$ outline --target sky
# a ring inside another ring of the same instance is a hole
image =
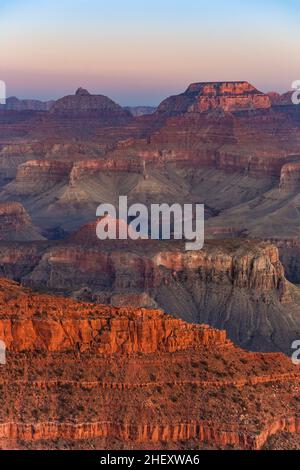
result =
[[[299,24],[300,0],[97,0],[0,0],[0,79],[6,82],[8,96],[15,95],[21,98],[56,99],[64,95],[73,93],[80,85],[93,93],[105,94],[122,105],[156,105],[167,96],[184,91],[190,83],[202,81],[247,80],[261,90],[283,92],[289,90],[293,81],[300,79],[300,31]]]

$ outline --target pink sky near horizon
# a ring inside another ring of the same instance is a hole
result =
[[[135,0],[126,0],[127,9],[120,0],[111,0],[110,4],[101,0],[81,0],[39,1],[0,0],[0,54],[1,60],[0,79],[6,82],[8,96],[15,95],[21,98],[55,99],[66,94],[71,94],[80,86],[87,88],[93,93],[106,94],[122,105],[148,104],[156,105],[166,96],[184,91],[190,83],[200,81],[246,80],[262,91],[289,91],[292,81],[300,79],[299,42],[300,36],[295,14],[299,9],[293,0],[281,1],[228,1],[212,0],[211,4],[218,8],[214,9],[201,0],[146,1],[143,6]]]

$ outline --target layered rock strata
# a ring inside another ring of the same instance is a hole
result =
[[[224,331],[214,330],[204,325],[191,325],[155,310],[104,307],[81,303],[59,297],[35,294],[8,281],[0,280],[0,339],[6,343],[6,364],[0,368],[1,398],[6,405],[0,410],[0,446],[6,449],[35,448],[97,448],[106,449],[143,448],[223,448],[260,449],[272,435],[280,432],[299,433],[299,398],[300,372],[284,355],[249,353],[237,348],[227,339]]]
[[[188,112],[192,113],[199,112],[205,112],[217,109],[227,112],[248,110],[251,109],[270,109],[271,103],[269,96],[260,92],[247,82],[205,82],[201,83],[192,83],[183,94],[168,98],[158,107],[157,112],[171,115]]]
[[[241,346],[254,350],[283,351],[289,353],[292,342],[296,340],[300,331],[299,316],[300,308],[298,288],[287,281],[279,257],[277,248],[269,243],[261,243],[244,240],[208,241],[202,251],[187,254],[180,244],[146,241],[104,242],[96,238],[96,223],[91,223],[64,242],[46,242],[37,246],[28,244],[19,246],[8,244],[0,244],[0,257],[1,273],[35,288],[71,295],[78,299],[115,305],[129,306],[158,307],[190,322],[205,323],[227,331],[230,338]]]
[[[0,203],[0,240],[13,241],[24,241],[43,240],[44,238],[38,230],[32,223],[30,217],[24,208],[20,203],[14,202],[9,202],[7,203]]]

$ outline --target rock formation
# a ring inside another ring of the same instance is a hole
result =
[[[131,305],[149,307],[157,306],[165,311],[171,311],[179,318],[196,323],[206,323],[218,328],[227,330],[230,339],[245,348],[254,350],[290,352],[291,343],[297,339],[300,329],[300,305],[298,289],[286,280],[277,249],[269,243],[251,242],[247,240],[225,240],[207,242],[203,250],[193,253],[185,253],[181,245],[143,240],[138,241],[102,241],[96,238],[96,223],[92,222],[64,241],[23,247],[4,245],[0,248],[0,263],[3,274],[35,288],[67,294],[79,299],[115,305]]]
[[[54,103],[55,102],[50,100],[44,102],[39,100],[31,99],[19,99],[16,97],[9,97],[6,99],[6,103],[7,104],[3,105],[0,104],[0,109],[10,110],[17,111],[26,111],[30,110],[35,111],[48,111]]]
[[[269,109],[271,105],[270,97],[260,92],[247,82],[204,82],[191,84],[183,94],[171,97],[162,102],[158,108],[157,113],[162,113],[170,116],[185,113],[205,112],[215,110],[220,110],[226,112],[230,112],[243,111],[251,109]]]
[[[120,160],[110,159],[87,160],[75,162],[70,175],[70,181],[73,185],[76,181],[96,175],[104,171],[120,172],[139,173],[143,173],[143,162],[139,159],[122,159]]]
[[[67,299],[35,294],[9,281],[0,280],[0,339],[6,343],[6,365],[2,365],[0,371],[1,392],[6,404],[0,411],[0,446],[5,449],[38,448],[102,448],[112,449],[135,448],[197,448],[220,448],[259,449],[267,443],[270,437],[281,432],[300,433],[299,398],[300,371],[289,359],[280,354],[248,353],[235,347],[227,340],[225,332],[214,330],[204,325],[191,325],[155,310],[116,308],[80,303]]]
[[[279,337],[273,335],[277,317],[285,316],[287,302],[291,302],[291,294],[278,263],[266,261],[270,255],[254,253],[251,243],[245,244],[245,238],[297,238],[299,234],[298,211],[299,202],[297,169],[300,138],[299,107],[285,104],[275,105],[273,96],[261,93],[247,82],[192,83],[184,94],[165,100],[153,115],[132,117],[109,99],[100,95],[91,95],[84,89],[55,103],[50,112],[0,111],[0,200],[4,202],[19,201],[41,232],[50,238],[64,238],[69,233],[68,242],[61,245],[66,251],[64,263],[56,252],[61,246],[46,245],[39,261],[28,268],[21,279],[34,285],[55,290],[59,287],[65,292],[75,296],[87,287],[93,300],[129,302],[144,299],[149,305],[156,304],[179,315],[189,315],[189,320],[200,321],[206,305],[206,321],[215,326],[227,327],[230,336],[244,346],[258,349],[268,337],[267,349],[287,349],[290,335]],[[83,244],[84,232],[78,232],[79,228],[94,218],[97,206],[102,202],[116,202],[119,195],[128,195],[129,202],[158,203],[182,203],[200,202],[206,205],[206,237],[223,238],[241,236],[246,252],[236,251],[246,265],[241,265],[235,254],[230,253],[228,262],[226,244],[219,242],[220,254],[198,256],[197,266],[191,267],[178,248],[176,256],[167,249],[156,249],[151,253],[133,250],[132,266],[129,262],[132,251],[128,246],[119,250],[115,246],[106,248],[95,242],[96,259],[102,249],[102,259],[115,257],[120,265],[119,269],[112,268],[109,276],[104,268],[102,285],[101,266],[97,271],[99,277],[95,285],[82,266],[90,266],[91,258],[89,242]],[[154,263],[161,251],[177,259],[181,269],[177,271]],[[149,266],[156,275],[166,273],[159,289],[151,279],[147,283],[143,278]],[[256,340],[253,336],[258,327],[254,319],[267,317],[276,311],[272,321],[258,328],[263,331],[263,337]],[[294,306],[283,329],[291,331],[295,315]],[[64,284],[66,273],[75,271],[79,258],[81,269]],[[214,269],[210,256],[216,256],[218,270]],[[227,270],[220,269],[223,261],[232,267]],[[6,268],[13,277],[14,268],[8,263]],[[209,287],[219,290],[215,296],[211,295]],[[23,270],[23,263],[16,270],[18,277]],[[230,321],[226,324],[225,309],[229,312]],[[247,293],[242,302],[240,290]],[[126,276],[126,262],[131,272]],[[226,306],[219,300],[225,296]]]
[[[276,245],[278,249],[281,261],[285,269],[286,276],[288,280],[296,284],[300,284],[300,240],[296,238],[286,239],[275,239],[277,238],[271,240],[272,244]]]
[[[130,117],[130,113],[107,97],[102,95],[92,95],[86,90],[82,88],[79,88],[74,95],[67,96],[56,101],[50,109],[50,113],[67,117],[72,117],[74,118],[79,117],[85,114],[91,117],[97,117],[106,121],[127,121]]]
[[[68,182],[69,175],[72,167],[72,163],[50,160],[32,160],[18,166],[17,173],[15,181],[6,187],[6,192],[14,192],[14,194],[23,195],[29,194],[34,195],[37,193],[42,193],[59,183]]]
[[[290,91],[292,92],[287,92],[283,94],[281,94],[273,92],[268,93],[268,95],[270,98],[272,105],[277,106],[290,106],[293,104],[292,99],[292,95],[294,92]]]
[[[236,171],[259,176],[265,175],[279,177],[282,165],[287,162],[289,156],[297,153],[300,141],[299,122],[299,107],[291,105],[275,105],[271,95],[261,93],[247,82],[192,83],[184,93],[164,100],[154,114],[135,117],[105,96],[89,94],[85,89],[79,89],[75,94],[63,98],[54,103],[49,113],[23,112],[0,112],[1,137],[7,146],[17,137],[22,143],[35,142],[44,145],[61,146],[54,159],[77,158],[77,152],[66,156],[63,147],[79,141],[81,159],[91,158],[91,145],[97,145],[96,159],[99,155],[118,160],[130,155],[144,160],[146,155],[154,161],[174,162],[196,168],[205,166],[232,172]],[[28,158],[22,154],[23,161],[34,158]],[[0,147],[0,168],[2,167]],[[41,154],[34,157],[41,159]]]
[[[299,445],[299,371],[288,358],[273,352],[282,351],[290,356],[292,342],[300,337],[300,280],[299,220],[300,107],[291,104],[289,95],[262,94],[247,82],[192,83],[183,94],[166,99],[153,114],[139,115],[146,110],[125,110],[103,95],[91,95],[85,88],[54,103],[49,111],[38,103],[10,100],[10,109],[0,108],[0,275],[39,290],[61,296],[39,295],[8,281],[0,281],[0,337],[7,345],[7,365],[0,368],[1,392],[4,406],[0,412],[0,446],[4,448],[231,448],[256,449]],[[206,239],[206,245],[201,252],[185,253],[183,243],[143,240],[136,242],[101,241],[96,238],[95,210],[102,201],[116,204],[119,195],[127,195],[130,203],[205,203]],[[234,347],[231,341],[252,351],[273,351],[268,354],[246,352]]]
[[[22,241],[43,240],[44,238],[32,224],[31,220],[28,214],[22,205],[18,203],[0,203],[0,240],[13,241]]]
[[[297,162],[293,163],[288,163],[283,166],[281,170],[280,183],[280,189],[286,192],[299,192],[300,188],[300,162]]]

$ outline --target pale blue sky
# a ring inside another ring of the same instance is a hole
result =
[[[287,90],[293,80],[300,79],[300,34],[299,24],[300,2],[296,0],[213,0],[209,1],[195,0],[57,0],[0,0],[0,55],[1,59],[0,78],[7,82],[8,93],[24,97],[54,98],[73,91],[78,86],[84,86],[95,92],[107,94],[122,104],[156,104],[167,95],[184,90],[190,82],[210,80],[248,80],[263,90]]]

